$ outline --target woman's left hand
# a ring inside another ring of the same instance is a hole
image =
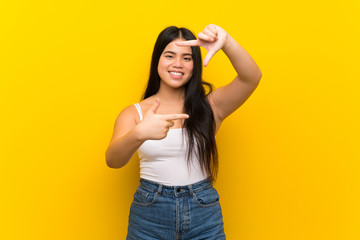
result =
[[[191,40],[179,42],[175,42],[177,46],[200,46],[204,47],[207,51],[207,54],[203,62],[205,68],[208,64],[210,60],[214,55],[217,52],[221,49],[222,49],[228,37],[228,33],[220,27],[216,25],[212,24],[210,24],[205,27],[203,31],[198,34],[198,40]]]

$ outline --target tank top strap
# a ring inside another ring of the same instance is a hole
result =
[[[140,106],[139,103],[135,103],[134,105],[136,108],[138,112],[140,117],[140,121],[142,121],[143,116],[142,115],[142,111]]]

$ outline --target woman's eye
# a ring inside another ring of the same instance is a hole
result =
[[[173,57],[169,55],[168,55],[164,57],[171,58]]]
[[[187,61],[193,60],[190,58],[183,58]]]

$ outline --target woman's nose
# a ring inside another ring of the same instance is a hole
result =
[[[181,67],[182,65],[181,59],[174,59],[173,64],[173,66],[177,67]]]

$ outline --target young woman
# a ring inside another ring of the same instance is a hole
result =
[[[149,81],[141,102],[129,106],[123,109],[116,119],[113,136],[106,152],[106,164],[113,169],[125,166],[137,150],[140,158],[140,185],[136,190],[130,210],[127,239],[132,240],[208,239],[220,240],[225,238],[219,195],[213,185],[218,171],[218,159],[215,136],[223,120],[241,106],[250,96],[259,84],[262,74],[259,68],[250,55],[221,27],[211,24],[198,34],[198,40],[187,28],[168,27],[159,34],[153,51]],[[227,56],[238,74],[232,82],[213,91],[210,83],[202,81],[202,62],[200,46],[208,51],[203,63],[206,67],[213,55],[221,49]],[[203,85],[210,87],[207,94]]]

